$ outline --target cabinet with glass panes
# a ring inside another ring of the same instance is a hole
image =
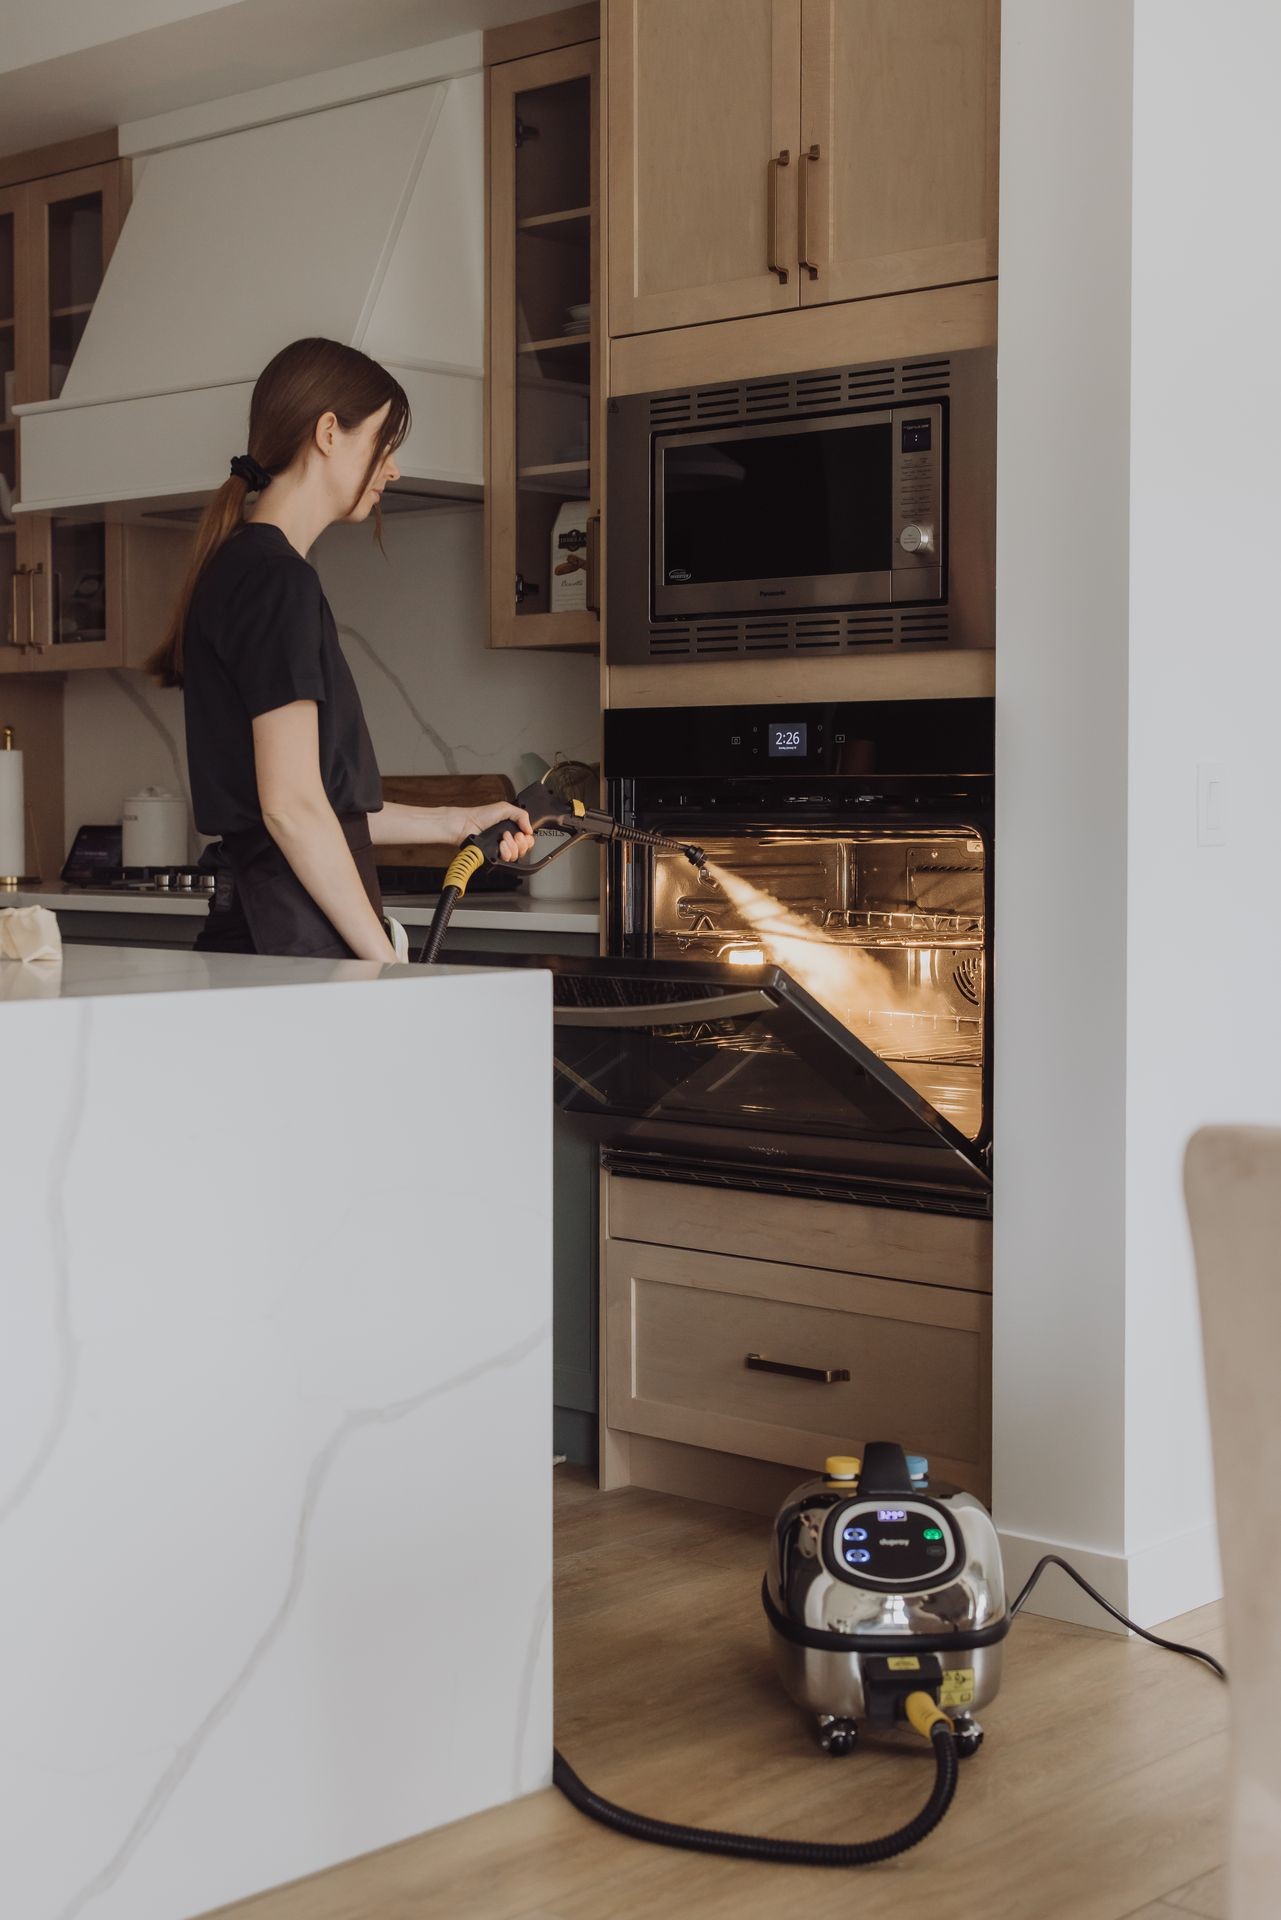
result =
[[[0,409],[0,672],[65,671],[75,667],[120,665],[125,655],[120,610],[121,534],[102,519],[14,513],[14,500],[21,495],[21,430],[13,407],[57,398],[70,370],[117,236],[127,200],[127,163],[112,161],[0,189],[0,368],[3,372],[3,400]]]
[[[599,646],[600,421],[600,354],[598,130],[598,42],[590,40],[494,65],[489,72],[489,355],[490,409],[486,498],[490,568],[490,645],[496,647],[595,647]]]

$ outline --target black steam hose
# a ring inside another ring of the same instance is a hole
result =
[[[558,1751],[554,1753],[553,1782],[581,1813],[631,1838],[682,1849],[786,1865],[825,1867],[850,1867],[882,1863],[916,1846],[936,1828],[948,1810],[956,1790],[958,1766],[956,1740],[948,1717],[939,1712],[929,1729],[935,1760],[935,1780],[929,1799],[918,1814],[891,1834],[866,1841],[839,1843],[760,1837],[663,1821],[618,1806],[588,1788]]]

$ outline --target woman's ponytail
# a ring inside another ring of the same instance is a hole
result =
[[[146,662],[146,670],[164,687],[181,687],[183,683],[183,637],[193,592],[206,564],[241,523],[249,487],[243,478],[234,473],[219,489],[208,504],[198,526],[191,562],[163,641]]]
[[[295,341],[274,356],[255,384],[249,413],[248,452],[233,459],[231,475],[212,498],[198,526],[191,564],[163,641],[147,662],[147,669],[164,687],[182,686],[184,674],[183,643],[193,593],[205,566],[243,522],[246,499],[288,469],[308,444],[318,420],[330,410],[346,433],[386,407],[387,411],[361,490],[362,495],[388,454],[401,444],[410,426],[410,408],[403,388],[383,367],[359,350],[320,337]],[[381,525],[376,511],[375,530]]]

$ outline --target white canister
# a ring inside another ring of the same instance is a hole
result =
[[[529,877],[528,890],[530,898],[547,901],[571,900],[594,901],[599,898],[602,849],[595,840],[585,839],[556,857],[546,869]],[[533,857],[537,858],[550,847],[550,836],[546,848],[541,841],[536,843]]]
[[[173,868],[185,865],[188,858],[188,811],[185,799],[159,787],[150,787],[126,798],[122,808],[122,865],[127,868]]]

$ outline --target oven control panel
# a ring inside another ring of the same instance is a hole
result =
[[[994,703],[986,697],[961,700],[803,703],[698,708],[612,709],[605,714],[605,775],[608,780],[683,781],[741,775],[786,779],[798,772],[845,779],[990,775],[994,762]]]

